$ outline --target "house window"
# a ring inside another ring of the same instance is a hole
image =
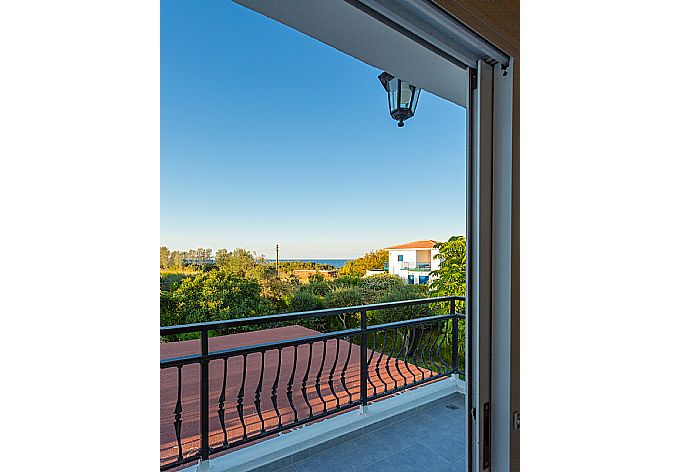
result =
[[[421,275],[419,277],[419,284],[422,285],[427,284],[429,279],[429,276],[425,276]]]
[[[409,276],[408,274],[408,284],[414,285],[414,275],[410,274]]]
[[[398,255],[397,258],[398,256],[398,261],[401,262],[403,261],[403,255]]]

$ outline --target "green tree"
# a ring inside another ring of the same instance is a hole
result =
[[[433,314],[429,304],[422,304],[377,310],[372,312],[372,316],[376,323],[387,323],[431,316]],[[393,351],[404,348],[405,355],[412,353],[420,343],[424,335],[423,329],[417,326],[409,327],[394,330],[392,334],[392,341],[394,345]],[[427,291],[425,286],[404,284],[399,286],[393,286],[382,295],[377,302],[382,303],[409,300],[413,300],[427,297]],[[431,327],[426,334],[427,337],[431,336]]]
[[[434,257],[441,260],[440,268],[432,273],[434,278],[429,287],[432,296],[466,296],[466,278],[467,274],[466,259],[467,252],[465,236],[453,236],[446,242],[438,243],[434,246],[439,249],[439,254]],[[464,367],[465,359],[465,319],[460,319],[458,324],[459,338],[458,351],[459,365]],[[446,337],[444,351],[450,360],[452,352],[451,339]],[[464,311],[465,303],[459,301],[457,309]],[[448,314],[450,308],[448,303],[444,303],[444,312]],[[447,331],[450,326],[446,326]]]
[[[449,296],[453,295],[462,296],[466,296],[466,240],[465,236],[453,236],[446,242],[438,243],[434,246],[439,249],[439,254],[433,257],[440,260],[440,265],[439,269],[431,273],[433,279],[429,287],[431,293],[435,296]]]
[[[368,304],[377,302],[385,294],[396,288],[401,287],[405,285],[404,281],[399,276],[388,274],[379,274],[374,276],[363,278],[361,282],[360,287],[364,302]]]
[[[334,287],[358,287],[362,285],[363,279],[360,277],[344,275],[345,276],[340,276],[333,280],[332,283]]]
[[[173,296],[169,291],[161,291],[160,296],[160,326],[168,326],[180,324],[183,322]]]
[[[312,279],[310,276],[310,282],[302,287],[301,290],[310,292],[315,294],[321,297],[323,297],[328,293],[334,289],[330,282],[316,278]]]
[[[325,277],[324,275],[317,272],[313,274],[309,275],[308,280],[310,284],[313,283],[325,282]]]
[[[346,263],[339,271],[339,275],[344,275],[361,277],[364,276],[367,270],[383,270],[385,262],[388,262],[388,252],[382,249],[370,252],[360,258],[348,261]]]
[[[231,253],[224,255],[222,262],[217,264],[225,270],[234,276],[243,278],[248,276],[249,273],[257,266],[257,262],[253,254],[247,250],[241,248],[237,248]]]
[[[357,288],[353,287],[346,287],[344,288],[337,288],[327,293],[324,298],[325,303],[328,308],[337,308],[361,305],[363,304],[363,299],[361,291]],[[351,314],[344,314],[338,315],[338,317],[343,326],[343,329],[347,329],[352,326],[352,321],[355,317]]]
[[[374,318],[381,323],[385,323],[413,319],[432,315],[432,310],[428,304],[421,304],[372,311]],[[425,287],[420,285],[411,285],[403,284],[399,286],[393,286],[384,292],[376,302],[381,303],[427,298],[428,294]]]
[[[311,291],[300,288],[294,292],[289,298],[288,308],[290,312],[299,312],[325,309],[325,302],[323,297],[318,295]],[[300,320],[298,324],[320,332],[326,332],[330,331],[331,321],[328,317],[320,317],[318,318],[311,318]]]
[[[262,296],[273,303],[274,311],[279,312],[284,311],[288,308],[289,298],[291,294],[295,291],[299,282],[295,281],[294,282],[282,280],[277,277],[267,277],[259,280]]]
[[[218,266],[222,266],[226,264],[230,254],[227,249],[219,249],[216,251],[215,258],[217,267]]]
[[[201,273],[194,277],[186,277],[173,293],[173,299],[184,323],[204,322],[256,316],[270,313],[271,309],[270,303],[261,297],[260,287],[258,282],[233,276],[231,272],[223,270]]]
[[[162,269],[166,269],[169,267],[171,262],[170,257],[170,252],[168,248],[164,246],[163,246],[161,247],[160,248],[160,268]]]
[[[184,256],[182,252],[178,251],[172,251],[171,255],[170,256],[170,267],[178,269],[182,268],[184,264]]]

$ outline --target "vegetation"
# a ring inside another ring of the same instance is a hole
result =
[[[294,261],[280,262],[278,272],[275,263],[244,249],[217,250],[213,259],[210,249],[201,249],[179,252],[161,246],[160,305],[160,321],[162,326],[266,315],[271,313],[298,312],[423,298],[432,296],[455,295],[465,296],[466,290],[466,245],[464,236],[454,236],[446,242],[437,244],[441,266],[429,286],[408,285],[399,277],[387,274],[364,277],[366,270],[381,269],[388,256],[386,251],[373,251],[358,259],[349,261],[334,280],[327,280],[319,273],[313,274],[306,283],[300,283],[292,274],[293,270],[305,268],[321,270],[331,268],[322,264]],[[370,311],[369,322],[377,324],[429,316],[439,313],[448,313],[449,305],[436,303]],[[337,316],[315,318],[293,322],[321,332],[326,332],[357,327],[360,321],[358,311]],[[430,329],[411,328],[397,332],[395,341],[390,334],[388,341],[406,352],[439,333]],[[451,336],[445,336],[439,346],[444,359],[451,359]],[[464,326],[461,321],[460,356],[464,363]],[[384,336],[379,336],[374,347],[374,339],[369,339],[371,348],[379,348]],[[277,325],[247,326],[241,330],[263,329]],[[189,339],[198,335],[173,336],[166,340]],[[451,326],[449,321],[440,327],[442,333],[449,333]],[[231,331],[226,330],[215,334],[225,334]],[[461,311],[465,307],[460,304],[457,308]]]
[[[430,290],[437,296],[447,296],[451,295],[466,296],[466,238],[463,236],[453,236],[446,242],[437,243],[434,247],[439,249],[439,254],[434,257],[440,260],[440,268],[431,274],[435,276],[430,285]]]
[[[381,250],[373,251],[366,254],[363,257],[349,261],[340,269],[339,274],[350,276],[363,277],[367,270],[384,270],[384,264],[388,262],[388,252],[382,249]]]
[[[446,242],[437,243],[435,247],[439,249],[439,253],[435,258],[441,259],[440,268],[432,273],[436,278],[430,284],[430,293],[434,296],[466,296],[466,269],[467,255],[466,240],[465,236],[453,236]],[[458,348],[459,358],[459,365],[464,365],[465,359],[465,320],[459,320],[459,344]],[[460,302],[456,308],[464,313],[466,307],[464,302]],[[451,347],[445,342],[444,350],[451,351]]]

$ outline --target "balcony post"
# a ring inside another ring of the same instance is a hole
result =
[[[360,414],[367,414],[367,382],[368,376],[367,353],[367,343],[368,337],[366,333],[367,325],[366,310],[362,310],[360,313],[360,377]]]
[[[204,329],[201,333],[201,353],[203,357],[201,361],[200,382],[200,447],[201,461],[208,461],[209,457],[209,362],[206,357],[208,354],[208,331]]]
[[[458,344],[459,340],[458,335],[458,317],[456,311],[456,300],[452,299],[450,302],[450,312],[453,316],[452,321],[452,367],[454,375],[459,373],[458,358]]]

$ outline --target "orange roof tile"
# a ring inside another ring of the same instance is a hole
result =
[[[384,250],[407,249],[432,249],[437,242],[433,240],[419,240],[415,241],[406,243],[392,246],[384,248]]]

